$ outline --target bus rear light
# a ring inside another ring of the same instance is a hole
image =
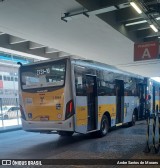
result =
[[[26,120],[26,119],[23,108],[20,104],[20,106],[21,118],[25,120]]]
[[[69,111],[71,114],[73,107],[73,103],[74,102],[70,101],[69,106]]]
[[[74,113],[74,111],[73,100],[71,100],[67,103],[66,108],[66,112],[65,119],[67,119],[71,117]]]

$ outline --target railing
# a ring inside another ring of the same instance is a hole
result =
[[[151,153],[153,154],[160,153],[160,113],[153,113],[152,115],[148,116],[146,120],[147,122],[146,140],[146,145],[144,151],[146,153]]]

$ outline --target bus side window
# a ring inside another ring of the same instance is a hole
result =
[[[130,77],[128,81],[124,83],[124,87],[125,95],[128,96],[136,96],[137,94],[137,87],[136,82],[133,78],[132,80]]]
[[[105,71],[99,71],[98,73],[97,71],[98,79],[97,77],[98,86],[97,84],[98,88],[98,95],[101,96],[114,96],[115,94],[115,87],[114,89],[115,85],[113,79],[113,74],[109,72]]]
[[[75,84],[76,92],[76,96],[86,96],[86,71],[85,67],[79,66],[75,66],[74,72],[75,74]]]
[[[75,77],[75,81],[76,93],[77,96],[85,96],[86,94],[86,86],[85,77],[79,74],[78,73]]]

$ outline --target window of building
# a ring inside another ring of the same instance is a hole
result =
[[[4,81],[7,81],[7,77],[5,76],[3,76]]]
[[[3,93],[3,89],[0,89],[0,95],[4,94]]]
[[[10,76],[7,76],[7,81],[11,81]]]
[[[11,77],[11,81],[14,81],[14,77],[12,75]]]

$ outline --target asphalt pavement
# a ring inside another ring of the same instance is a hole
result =
[[[88,164],[93,161],[98,162],[108,160],[116,159],[120,161],[125,161],[125,159],[133,161],[138,159],[142,160],[146,160],[152,159],[156,161],[156,159],[160,159],[160,154],[153,154],[149,153],[147,154],[143,152],[146,144],[146,127],[147,129],[146,121],[138,121],[134,127],[128,127],[124,126],[119,128],[113,129],[108,133],[108,135],[102,138],[94,138],[90,135],[75,134],[71,137],[62,137],[58,135],[54,134],[43,134],[26,132],[22,130],[13,131],[0,134],[0,159],[60,159],[59,165],[61,161],[76,159],[80,162],[85,160],[81,159],[87,159]],[[133,165],[90,165],[74,165],[62,166],[64,165],[56,166],[53,167],[123,167],[123,166],[128,167],[137,167],[158,167],[155,165]],[[152,134],[149,141],[152,146]],[[54,166],[43,166],[46,167],[52,167]],[[158,138],[156,142],[158,144]],[[28,168],[33,166],[27,166]]]

